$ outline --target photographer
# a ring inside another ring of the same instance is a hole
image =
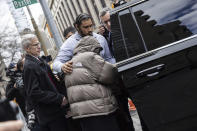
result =
[[[6,72],[8,77],[10,77],[10,80],[7,86],[6,91],[6,96],[8,100],[16,100],[22,112],[25,117],[27,124],[28,128],[33,131],[37,131],[39,130],[39,126],[37,120],[36,115],[34,111],[33,106],[32,107],[31,102],[26,101],[26,97],[23,80],[22,75],[24,74],[22,74],[24,62],[25,59],[24,58],[20,60],[19,60],[16,66],[12,64],[9,66],[7,72]]]
[[[22,112],[26,119],[27,117],[27,116],[25,108],[25,93],[23,81],[22,77],[22,73],[23,67],[24,59],[22,59],[18,61],[17,65],[13,65],[11,64],[8,68],[6,74],[10,79],[6,88],[6,96],[8,100],[15,100],[18,104]]]

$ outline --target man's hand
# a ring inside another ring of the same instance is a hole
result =
[[[16,82],[14,85],[14,88],[16,88]]]
[[[72,73],[72,71],[73,65],[72,67],[73,62],[71,61],[67,61],[69,62],[64,63],[62,67],[61,66],[61,70],[66,74],[68,74]]]
[[[0,122],[0,131],[17,131],[21,130],[21,129],[23,126],[23,122],[19,120],[15,120],[17,121],[12,121]]]
[[[66,106],[64,105],[68,104],[68,102],[66,98],[67,97],[63,97],[63,98],[61,106]]]
[[[60,81],[60,79],[57,74],[54,74],[55,78],[59,81]]]
[[[99,28],[99,34],[102,35],[104,34],[105,30],[104,26],[102,25],[100,25]]]

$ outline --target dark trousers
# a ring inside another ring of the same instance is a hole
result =
[[[141,113],[139,111],[138,114],[140,121],[142,129],[142,131],[149,131],[148,127],[142,117]]]
[[[33,128],[33,129],[30,130],[32,131],[42,131],[39,124],[37,123],[39,122],[36,122]]]
[[[67,127],[67,123],[66,118],[60,118],[58,119],[57,119],[48,123],[44,125],[40,125],[40,127],[41,131],[68,131]]]
[[[116,115],[114,114],[109,114],[111,115],[97,116],[96,116],[84,118],[78,119],[80,120],[80,124],[82,129],[82,131],[123,131],[119,128],[118,123],[116,117]]]
[[[135,131],[135,129],[133,125],[133,121],[132,121],[128,107],[128,98],[130,98],[130,96],[124,85],[124,84],[121,78],[119,78],[116,84],[120,89],[119,94],[117,93],[114,94],[116,98],[119,105],[119,109],[121,109],[117,111],[117,118],[118,118],[121,129],[125,131]],[[149,131],[148,127],[144,121],[140,112],[138,112],[139,118],[141,123],[142,129],[144,131]]]
[[[80,124],[80,121],[77,119],[67,118],[67,123],[69,131],[82,131]]]

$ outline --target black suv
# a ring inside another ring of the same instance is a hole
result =
[[[114,49],[114,54],[117,61],[117,65],[125,86],[128,90],[131,97],[138,111],[147,125],[150,131],[193,131],[197,130],[197,105],[194,100],[197,100],[197,21],[197,0],[133,0],[132,1],[118,7],[111,11],[111,26]]]

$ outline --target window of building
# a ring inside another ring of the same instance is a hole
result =
[[[65,18],[63,11],[60,7],[59,9],[62,14],[63,18],[63,19],[67,27],[68,27],[67,21],[68,22]]]
[[[75,14],[77,15],[76,7],[74,5],[72,0],[70,0],[71,4],[73,7]]]
[[[72,13],[67,0],[65,0],[67,6],[69,11],[69,15],[70,15],[73,21],[75,20],[73,19],[75,19],[73,14]]]
[[[76,0],[76,1],[79,6],[80,12],[83,12],[79,2],[78,0]]]
[[[89,15],[93,18],[89,8],[87,4],[86,0],[84,0],[84,3]],[[94,26],[95,24],[94,19],[93,21]]]
[[[106,5],[105,0],[100,0],[103,8],[107,6]]]
[[[57,9],[58,3],[57,5],[57,1],[54,1],[54,5],[53,3],[55,9],[56,7]]]
[[[60,22],[57,15],[56,18],[57,23],[56,23],[59,28],[61,33],[63,32],[60,26]]]
[[[92,5],[93,5],[98,18],[99,19],[98,15],[99,17],[99,11],[96,4],[95,0],[90,0],[92,1]]]
[[[58,11],[57,15],[60,21],[59,22],[60,26],[62,29],[63,31],[64,29],[64,25],[60,15]]]
[[[72,25],[72,23],[68,16],[68,12],[67,12],[65,7],[63,3],[64,2],[61,3],[66,16],[68,19],[70,25]]]

